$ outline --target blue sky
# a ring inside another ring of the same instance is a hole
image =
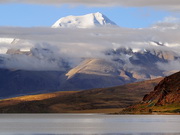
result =
[[[71,7],[73,6],[63,5],[60,6],[48,5],[24,4],[0,4],[0,26],[17,26],[24,27],[45,26],[50,26],[56,21],[60,18],[65,16],[72,15],[82,15],[95,12],[100,12],[107,16],[110,19],[120,26],[122,27],[137,28],[147,27],[161,20],[166,17],[171,16],[176,16],[179,14],[173,12],[162,10],[155,10],[154,8],[140,7],[142,8],[124,7],[95,7],[79,6]]]

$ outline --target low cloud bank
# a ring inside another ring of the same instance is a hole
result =
[[[88,58],[93,58],[110,59],[110,57],[107,57],[104,52],[108,50],[115,50],[119,48],[131,48],[133,52],[140,51],[152,50],[169,51],[174,53],[178,56],[180,56],[180,39],[179,37],[180,33],[180,29],[179,24],[170,25],[178,25],[178,27],[175,29],[159,26],[155,28],[137,29],[120,28],[108,27],[85,29],[77,29],[65,28],[61,29],[45,28],[25,28],[5,27],[1,27],[0,36],[0,40],[3,38],[8,38],[19,39],[13,43],[0,43],[0,50],[1,54],[0,57],[5,57],[6,61],[3,65],[1,62],[1,66],[6,66],[6,67],[37,70],[65,70],[64,67],[74,67],[80,63],[83,59]],[[21,49],[27,50],[25,49],[30,48],[32,52],[29,56],[23,54],[23,57],[16,55],[10,55],[4,54],[5,50],[12,49]],[[171,64],[167,65],[158,64],[159,67],[165,70],[173,69],[173,62]],[[175,66],[180,69],[177,60],[174,64],[178,66]]]
[[[180,69],[180,60],[176,60],[174,61],[170,61],[167,63],[158,63],[156,64],[160,67],[159,68],[165,71],[173,71],[173,70],[177,71],[175,70],[179,71]]]

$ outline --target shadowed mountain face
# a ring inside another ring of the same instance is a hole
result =
[[[174,60],[179,59],[173,52],[153,51],[145,51],[135,52],[131,49],[120,48],[116,50],[109,50],[103,53],[107,59],[95,58],[90,58],[82,59],[80,63],[75,67],[71,67],[69,63],[61,58],[55,57],[53,53],[47,49],[42,49],[34,48],[29,51],[23,52],[19,50],[14,50],[12,49],[7,51],[7,55],[0,57],[0,66],[8,66],[8,62],[11,65],[15,64],[17,66],[24,66],[29,59],[28,66],[28,70],[23,69],[19,70],[11,70],[6,67],[0,70],[0,89],[1,91],[0,96],[1,98],[38,93],[46,93],[56,91],[72,91],[89,89],[98,88],[103,88],[116,86],[123,85],[129,83],[146,80],[152,79],[166,75],[166,73],[158,67],[157,62],[165,63],[169,63],[167,62],[172,59]],[[44,69],[42,61],[45,61],[47,66],[49,67]],[[35,71],[37,70],[36,63],[40,66],[42,70]],[[24,60],[26,63],[20,63]],[[35,65],[32,69],[32,71],[30,67]],[[5,58],[8,54],[10,57]],[[54,70],[50,70],[47,68],[55,69]],[[10,69],[14,69],[18,68],[16,67]],[[26,58],[24,59],[19,59],[20,58]],[[30,64],[35,61],[35,63]],[[28,58],[28,60],[25,59]]]
[[[118,112],[123,108],[133,104],[141,100],[143,96],[151,91],[155,85],[157,85],[160,80],[162,80],[162,78],[148,81],[134,83],[116,87],[99,89],[87,90],[83,91],[69,92],[59,92],[47,94],[33,95],[18,97],[9,99],[1,100],[0,103],[0,112],[7,113],[37,113],[48,112],[52,113],[79,112],[98,113],[96,112],[103,113],[107,113],[105,112],[111,113]]]
[[[150,94],[145,95],[142,102],[141,103],[134,106],[132,106],[124,110],[124,112],[169,112],[173,113],[180,112],[180,72],[179,72],[165,78],[153,89],[155,90],[149,93]]]
[[[30,71],[14,70],[0,69],[0,91],[0,98],[11,97],[21,95],[25,95],[35,93],[42,93],[51,92],[59,90],[60,84],[60,83],[59,79],[62,74],[62,72],[50,71]]]

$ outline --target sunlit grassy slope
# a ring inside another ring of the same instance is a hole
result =
[[[24,96],[8,99],[2,100],[0,102],[0,112],[3,113],[82,113],[115,113],[121,111],[121,109],[128,106],[140,101],[143,97],[146,94],[153,90],[154,86],[157,85],[162,78],[158,79],[140,82],[109,88],[98,89],[88,90],[76,92],[59,92],[47,94],[34,95]]]

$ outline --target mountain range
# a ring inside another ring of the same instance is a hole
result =
[[[108,34],[104,32],[99,33],[95,31],[87,34],[90,41],[93,36],[98,38],[97,40],[102,38],[102,35],[106,37],[100,42],[104,43],[107,39],[110,46],[106,47],[105,45],[100,47],[96,45],[83,44],[77,39],[74,40],[78,43],[73,45],[74,48],[79,46],[79,50],[84,47],[88,50],[84,51],[79,51],[77,55],[73,55],[74,51],[72,47],[67,48],[65,47],[72,45],[62,42],[55,46],[53,42],[44,43],[41,45],[38,41],[15,38],[1,37],[0,42],[3,46],[0,51],[0,76],[1,74],[0,83],[0,91],[1,89],[0,97],[3,98],[12,97],[20,95],[24,95],[42,93],[46,93],[58,91],[73,91],[90,89],[95,88],[103,88],[117,86],[140,81],[152,79],[165,76],[173,73],[177,71],[177,67],[173,66],[180,62],[180,53],[176,50],[180,45],[179,43],[173,44],[155,40],[138,42],[131,42],[132,45],[118,45],[113,39],[108,40]],[[69,28],[76,32],[81,28],[84,28],[79,31],[83,31],[91,29],[108,29],[108,26],[118,30],[118,26],[104,15],[100,13],[94,13],[81,16],[70,16],[59,19],[52,27],[59,31],[62,31],[61,37]],[[91,49],[95,52],[93,56],[87,51]],[[167,69],[165,68],[167,65],[172,67]],[[59,50],[58,46],[63,46]],[[118,38],[122,37],[118,34]],[[86,55],[78,55],[82,53]]]
[[[180,71],[174,74],[164,78],[160,78],[152,80],[140,82],[133,83],[115,87],[107,88],[103,88],[80,91],[60,92],[51,93],[47,94],[37,94],[6,99],[0,100],[0,112],[3,113],[100,113],[133,114],[178,114],[180,111],[180,99],[179,95],[180,89]]]

